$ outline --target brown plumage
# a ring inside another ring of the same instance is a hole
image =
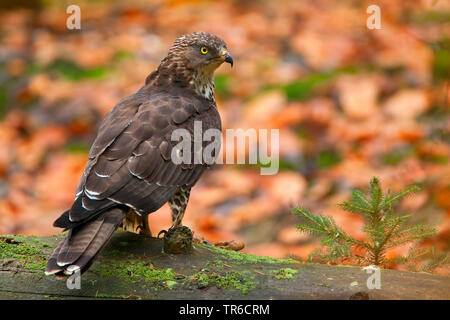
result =
[[[171,161],[171,151],[178,141],[171,141],[172,132],[176,129],[183,128],[193,135],[194,129],[194,121],[202,121],[202,132],[212,128],[221,130],[220,117],[215,104],[213,74],[215,69],[225,62],[232,64],[232,60],[226,49],[225,41],[214,35],[202,32],[179,37],[157,69],[147,77],[145,84],[138,92],[122,100],[108,114],[103,121],[90,151],[87,163],[76,193],[74,204],[55,221],[54,225],[71,231],[57,247],[48,262],[46,274],[64,273],[69,275],[79,268],[83,272],[88,268],[97,254],[110,238],[116,228],[122,224],[130,208],[139,215],[146,215],[157,210],[164,204],[169,201],[173,214],[174,228],[180,225],[188,199],[190,189],[209,165],[205,163],[196,164],[182,163],[178,165]]]

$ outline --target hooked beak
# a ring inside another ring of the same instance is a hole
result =
[[[232,56],[227,52],[229,51],[223,50],[221,53],[221,57],[223,58],[224,62],[226,62],[230,64],[232,68],[233,66],[233,60]]]

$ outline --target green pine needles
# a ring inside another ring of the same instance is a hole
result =
[[[395,214],[393,207],[400,199],[413,192],[420,189],[416,186],[411,186],[400,192],[396,193],[387,192],[383,193],[378,179],[374,176],[370,183],[370,189],[367,195],[359,190],[351,191],[352,199],[339,205],[345,210],[363,216],[365,221],[363,230],[367,235],[367,241],[357,240],[345,233],[334,221],[331,217],[313,214],[303,207],[294,208],[294,213],[300,218],[303,223],[296,226],[299,230],[319,237],[326,250],[313,253],[310,259],[318,256],[323,262],[328,261],[337,263],[350,260],[360,265],[370,265],[385,266],[393,262],[407,264],[418,255],[416,254],[409,254],[405,257],[390,260],[386,256],[387,251],[391,248],[412,242],[418,243],[428,237],[435,235],[435,229],[424,225],[411,225],[407,223],[412,214]],[[416,250],[417,246],[412,247]]]

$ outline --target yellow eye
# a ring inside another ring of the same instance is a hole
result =
[[[201,51],[202,54],[207,54],[208,53],[208,49],[205,47],[201,47],[200,51]]]

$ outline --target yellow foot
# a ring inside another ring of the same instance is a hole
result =
[[[130,209],[127,213],[127,214],[122,224],[122,228],[126,231],[136,233],[147,236],[152,236],[148,221],[148,217],[147,215],[143,216],[139,215],[134,212],[134,210]]]

